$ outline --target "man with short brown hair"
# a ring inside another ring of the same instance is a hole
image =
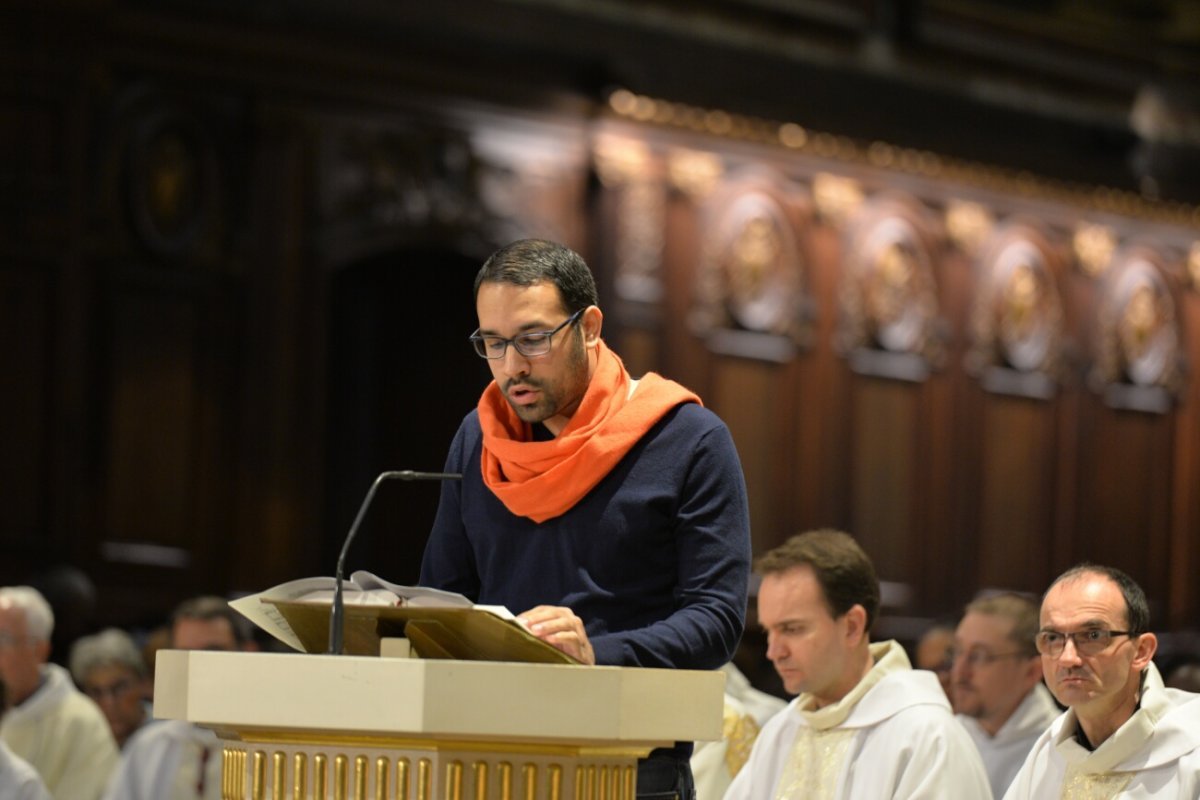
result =
[[[879,611],[880,595],[875,570],[868,557],[847,533],[823,529],[795,536],[763,557],[757,565],[763,576],[758,599],[758,617],[768,636],[768,655],[789,691],[800,695],[765,725],[748,760],[726,794],[726,800],[765,800],[769,798],[836,798],[840,800],[884,800],[888,798],[938,798],[960,800],[991,797],[981,759],[963,729],[954,721],[946,695],[932,673],[913,670],[903,648],[893,641],[870,644],[868,635]]]
[[[1034,645],[1038,624],[1038,605],[1032,598],[1012,593],[1002,593],[979,598],[968,604],[955,632],[951,677],[952,702],[959,719],[979,749],[995,797],[1001,797],[1021,767],[1033,744],[1058,715],[1059,711],[1048,691],[1041,683],[1041,663]]]
[[[1128,575],[1112,567],[1084,564],[1067,571],[1052,584],[1043,598],[1036,641],[1046,682],[1057,700],[1068,708],[1037,741],[1006,795],[1006,800],[1067,796],[1115,798],[1200,798],[1200,695],[1165,688],[1152,660],[1158,641],[1149,630],[1149,611],[1144,592]]]

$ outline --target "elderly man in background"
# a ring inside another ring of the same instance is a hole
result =
[[[38,591],[26,586],[0,588],[0,677],[5,682],[8,710],[0,724],[0,738],[38,772],[50,793],[59,800],[96,800],[117,763],[118,751],[108,725],[98,707],[75,687],[67,671],[55,664],[47,663],[54,620],[50,606]]]
[[[147,701],[151,688],[145,662],[131,636],[123,630],[110,628],[93,635],[82,637],[72,647],[69,663],[71,673],[79,687],[100,707],[106,718],[118,747],[123,748],[131,735],[150,719]]]
[[[14,754],[3,741],[0,741],[0,798],[7,800],[50,800],[50,796],[36,770],[22,759]],[[2,719],[6,710],[4,684],[0,679],[0,719]]]
[[[124,750],[120,764],[105,795],[105,800],[221,800],[221,742],[212,731],[182,720],[163,720],[144,727],[131,738]],[[240,618],[221,597],[202,596],[182,602],[172,614],[170,647],[174,649],[232,651],[249,649],[249,640]]]
[[[1149,609],[1143,590],[1126,574],[1112,567],[1084,564],[1067,571],[1053,583],[1043,598],[1036,641],[1047,685],[1066,710],[1037,741],[1006,795],[1006,799],[1061,797],[1144,798],[1200,798],[1200,695],[1165,688],[1152,660],[1158,641],[1149,630]]]
[[[979,749],[995,797],[1002,797],[1020,768],[1034,743],[1060,713],[1042,680],[1041,662],[1033,641],[1038,629],[1038,604],[1032,599],[1011,592],[979,598],[968,604],[955,632],[951,687],[953,705],[960,721]]]

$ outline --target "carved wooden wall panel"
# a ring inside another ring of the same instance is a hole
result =
[[[919,492],[923,489],[918,457],[921,450],[920,393],[918,384],[857,376],[851,391],[852,462],[850,466],[850,511],[848,527],[872,556],[881,579],[912,584],[918,576],[916,566],[922,555],[915,511]]]
[[[1054,509],[1058,498],[1055,465],[1055,419],[1053,406],[1030,399],[990,395],[984,403],[980,428],[982,457],[979,466],[981,480],[976,530],[979,546],[974,562],[977,566],[974,583],[976,587],[1007,587],[1045,584],[1052,576],[1052,538],[1054,534]]]
[[[125,284],[112,287],[98,357],[106,375],[96,406],[101,434],[97,450],[99,474],[105,476],[101,489],[97,570],[102,578],[135,579],[142,588],[203,591],[227,581],[224,556],[230,543],[233,477],[230,473],[236,366],[224,332],[229,322],[219,310],[229,299],[201,287],[167,289]],[[127,590],[118,583],[109,592],[123,595]],[[136,604],[135,595],[121,599]]]
[[[51,489],[51,427],[53,419],[51,360],[53,328],[49,314],[52,304],[50,269],[45,263],[10,263],[0,267],[0,340],[9,344],[0,349],[0,372],[19,390],[0,392],[0,440],[5,444],[0,450],[0,479],[4,500],[0,505],[0,540],[11,548],[29,542],[35,532],[48,529],[50,504],[55,494]]]
[[[762,552],[778,540],[777,521],[782,517],[785,481],[777,466],[776,455],[781,423],[786,409],[782,404],[784,398],[778,390],[778,367],[767,363],[731,357],[714,358],[712,370],[712,388],[708,395],[708,402],[717,409],[728,426],[737,446],[749,494],[752,540],[755,552]]]
[[[1083,420],[1077,463],[1079,484],[1072,558],[1118,565],[1141,583],[1154,603],[1153,613],[1157,616],[1165,611],[1168,568],[1167,561],[1173,486],[1171,476],[1175,440],[1174,421],[1168,416],[1093,406],[1082,411]]]

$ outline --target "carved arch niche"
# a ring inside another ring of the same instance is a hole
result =
[[[1101,286],[1095,363],[1090,375],[1091,385],[1110,407],[1154,413],[1167,413],[1182,385],[1184,373],[1183,344],[1175,294],[1160,257],[1147,247],[1131,247],[1117,254]]]
[[[945,341],[934,274],[934,255],[938,238],[932,218],[918,202],[905,196],[881,196],[862,205],[847,225],[843,275],[839,295],[838,349],[848,358],[851,369],[858,373],[903,380],[921,381],[944,361]]]
[[[996,232],[982,251],[978,264],[978,283],[970,320],[971,345],[966,360],[966,368],[990,392],[1044,400],[1052,397],[1065,376],[1065,314],[1057,276],[1064,273],[1063,257],[1034,226],[1015,223]]]
[[[714,353],[781,363],[789,362],[799,349],[812,344],[813,302],[809,294],[801,235],[810,218],[808,198],[779,176],[754,170],[735,177],[711,197],[702,210],[705,231],[695,301],[690,317],[691,328]]]

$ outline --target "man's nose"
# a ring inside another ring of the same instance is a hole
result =
[[[1059,664],[1072,665],[1082,664],[1082,660],[1075,645],[1074,637],[1067,637],[1064,643],[1062,651],[1058,658]]]
[[[506,348],[504,355],[501,360],[501,365],[505,373],[511,376],[515,376],[527,374],[530,364],[529,359],[518,351],[515,344],[510,342]]]
[[[767,656],[769,660],[773,661],[782,658],[786,655],[786,649],[773,634],[768,634]]]

